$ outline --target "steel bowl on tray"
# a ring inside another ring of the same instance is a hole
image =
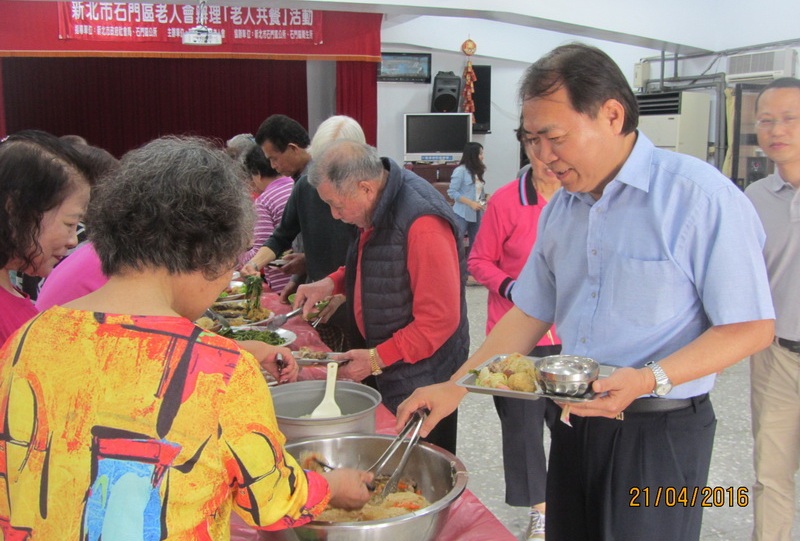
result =
[[[568,355],[554,355],[541,358],[535,362],[537,380],[541,388],[548,394],[578,397],[585,395],[591,388],[591,383],[597,379],[599,374],[599,364],[592,358]]]

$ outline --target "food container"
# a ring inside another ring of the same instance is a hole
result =
[[[412,451],[403,476],[416,481],[421,492],[431,503],[429,507],[397,517],[373,521],[333,523],[316,521],[295,529],[270,533],[266,539],[286,541],[434,541],[443,530],[451,507],[466,488],[468,476],[465,466],[456,456],[437,446],[420,442]],[[285,449],[297,458],[304,451],[317,453],[334,467],[345,467],[366,469],[372,465],[393,441],[393,436],[375,435],[349,435],[340,437],[308,440],[288,444]],[[389,473],[395,467],[401,456],[405,446],[401,446],[387,466]]]
[[[599,374],[599,364],[591,358],[568,355],[554,355],[541,358],[535,364],[537,379],[539,384],[546,392],[551,394],[577,397],[583,395],[590,390],[591,383],[597,379]]]
[[[376,424],[376,410],[381,401],[381,396],[378,391],[363,384],[347,381],[336,381],[335,399],[343,414],[337,417],[317,418],[303,417],[310,414],[323,399],[326,381],[322,380],[315,380],[283,384],[270,388],[279,427],[289,442],[307,438],[314,438],[352,433],[374,434]]]

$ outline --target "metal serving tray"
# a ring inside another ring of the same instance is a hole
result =
[[[324,366],[330,362],[336,362],[341,366],[348,363],[351,359],[347,358],[343,359],[337,358],[341,353],[329,352],[324,359],[319,359],[303,357],[300,351],[291,351],[299,366]]]
[[[556,395],[543,391],[537,381],[537,388],[535,392],[528,392],[493,388],[476,385],[477,375],[471,372],[457,380],[456,384],[465,388],[470,392],[512,398],[517,398],[527,400],[537,400],[541,398],[550,398],[557,401],[567,403],[573,403],[586,402],[594,399],[597,396],[591,391],[580,397],[575,397],[563,395]],[[479,371],[490,364],[503,359],[510,355],[508,354],[494,356],[478,366],[474,370]],[[614,371],[616,367],[601,364],[599,368],[599,378],[607,377]],[[525,356],[533,363],[540,358]]]

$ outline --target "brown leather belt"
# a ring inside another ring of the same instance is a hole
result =
[[[777,337],[777,342],[780,346],[794,353],[800,353],[800,342],[796,341],[789,340]]]
[[[686,408],[703,402],[708,399],[708,393],[691,398],[679,399],[649,398],[640,398],[633,401],[624,411],[626,413],[650,413],[674,411]]]

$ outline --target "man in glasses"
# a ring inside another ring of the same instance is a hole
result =
[[[800,143],[800,79],[782,78],[772,82],[761,91],[756,100],[756,127],[759,146],[776,165],[776,172],[749,186],[745,192],[757,209],[767,236],[764,251],[776,316],[774,341],[765,349],[753,355],[751,362],[751,395],[756,481],[753,492],[754,510],[754,540],[789,541],[795,513],[795,488],[794,477],[800,462],[800,280]]]

